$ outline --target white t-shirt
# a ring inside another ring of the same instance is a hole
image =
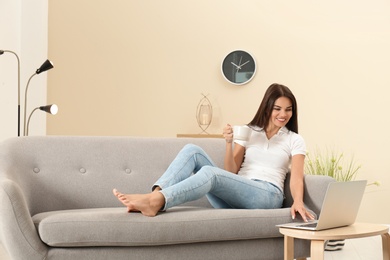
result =
[[[238,173],[238,174],[247,178],[261,180],[269,182],[277,186],[283,191],[284,189],[284,183],[286,175],[290,168],[292,155],[301,154],[306,155],[306,146],[303,138],[298,134],[289,130],[285,127],[281,128],[271,139],[268,139],[264,130],[258,127],[253,129],[249,141],[236,141],[234,142],[245,147],[245,151],[244,160]]]

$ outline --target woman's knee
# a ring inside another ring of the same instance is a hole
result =
[[[184,152],[190,154],[203,154],[201,155],[205,154],[204,150],[200,147],[198,145],[192,144],[187,144],[183,147],[182,152]]]
[[[192,150],[197,151],[202,150],[199,146],[191,143],[187,144],[183,147],[183,150]]]
[[[210,165],[214,166],[215,165],[211,158],[207,155],[207,154],[200,146],[193,144],[186,144],[181,151],[179,156],[182,160],[186,160],[194,164],[194,167],[193,172],[196,173],[200,170],[205,166]]]
[[[215,171],[216,167],[211,165],[206,165],[202,167],[196,174],[206,175],[210,178],[215,176],[217,175],[217,171]]]

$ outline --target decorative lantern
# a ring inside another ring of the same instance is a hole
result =
[[[207,97],[207,96],[202,93],[203,98],[202,98],[198,104],[197,108],[196,113],[197,122],[202,131],[201,134],[203,133],[207,134],[206,129],[210,126],[212,119],[212,115],[213,111],[212,110],[212,106],[210,101]]]

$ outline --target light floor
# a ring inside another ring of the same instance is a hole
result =
[[[382,247],[382,241],[381,236],[375,236],[373,237],[362,238],[356,239],[350,239],[345,241],[345,245],[343,249],[339,251],[325,251],[325,255],[324,259],[327,260],[352,260],[350,259],[357,260],[383,260]]]
[[[382,253],[382,244],[380,235],[374,237],[363,238],[346,240],[343,250],[339,251],[329,252],[330,251],[325,252],[325,260],[352,260],[350,259],[357,260],[383,260]],[[11,260],[10,258],[6,253],[0,243],[0,260]]]

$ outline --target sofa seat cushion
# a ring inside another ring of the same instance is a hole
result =
[[[290,209],[286,208],[273,210],[257,210],[223,209],[202,208],[185,206],[171,208],[166,212],[159,214],[155,217],[146,217],[137,212],[128,213],[124,207],[118,208],[79,209],[39,213],[32,218],[43,242],[52,247],[75,247],[98,246],[148,246],[215,241],[238,240],[278,237],[282,236],[275,225],[291,221]]]

